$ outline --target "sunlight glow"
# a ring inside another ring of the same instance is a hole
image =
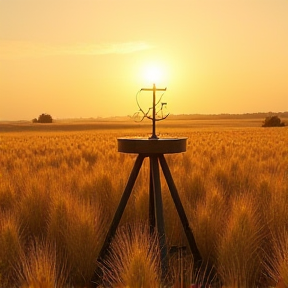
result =
[[[153,83],[158,83],[158,82],[163,80],[163,71],[160,66],[161,65],[153,64],[147,64],[144,68],[143,75],[144,73],[144,79],[152,84]]]

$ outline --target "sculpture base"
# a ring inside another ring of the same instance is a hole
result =
[[[118,138],[118,152],[128,153],[143,154],[169,154],[185,152],[186,150],[186,144],[187,138],[160,138],[156,139],[146,138]]]

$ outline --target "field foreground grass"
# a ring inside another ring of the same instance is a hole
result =
[[[130,136],[147,136],[150,132],[150,125],[108,124],[80,126],[62,123],[58,125],[31,126],[0,124],[0,287],[89,287],[95,269],[97,256],[135,160],[136,155],[117,153],[117,137]],[[275,287],[279,281],[284,285],[288,284],[288,128],[263,128],[253,122],[239,120],[233,124],[225,122],[210,123],[174,122],[159,126],[158,130],[163,137],[183,136],[188,138],[187,152],[166,157],[181,198],[199,249],[205,261],[213,264],[220,282],[212,283],[212,287],[248,288],[259,287]],[[109,269],[103,268],[105,287],[160,287],[159,250],[155,244],[157,235],[150,236],[148,226],[148,195],[149,163],[145,160],[106,261]],[[180,250],[170,257],[170,268],[167,277],[172,287],[187,287],[201,276],[193,274],[193,259],[188,249]],[[166,236],[169,246],[186,247],[187,243],[166,184],[163,178],[162,187]]]

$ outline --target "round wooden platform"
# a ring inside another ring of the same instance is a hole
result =
[[[186,142],[187,138],[161,138],[157,139],[139,138],[118,138],[118,152],[128,153],[143,154],[168,154],[186,152]]]

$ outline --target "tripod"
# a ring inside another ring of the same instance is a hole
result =
[[[149,200],[149,221],[151,232],[156,230],[158,235],[160,254],[162,277],[164,280],[168,266],[168,252],[164,227],[163,204],[162,200],[159,163],[162,170],[184,230],[189,246],[193,256],[196,269],[201,267],[202,259],[198,249],[184,209],[169,168],[165,158],[164,154],[178,153],[186,151],[186,138],[143,139],[133,138],[118,138],[118,151],[125,153],[134,153],[138,154],[126,186],[105,239],[104,243],[98,257],[98,261],[102,264],[111,242],[114,236],[134,186],[136,180],[142,165],[145,158],[149,158],[150,162]],[[98,269],[95,274],[99,273]]]

